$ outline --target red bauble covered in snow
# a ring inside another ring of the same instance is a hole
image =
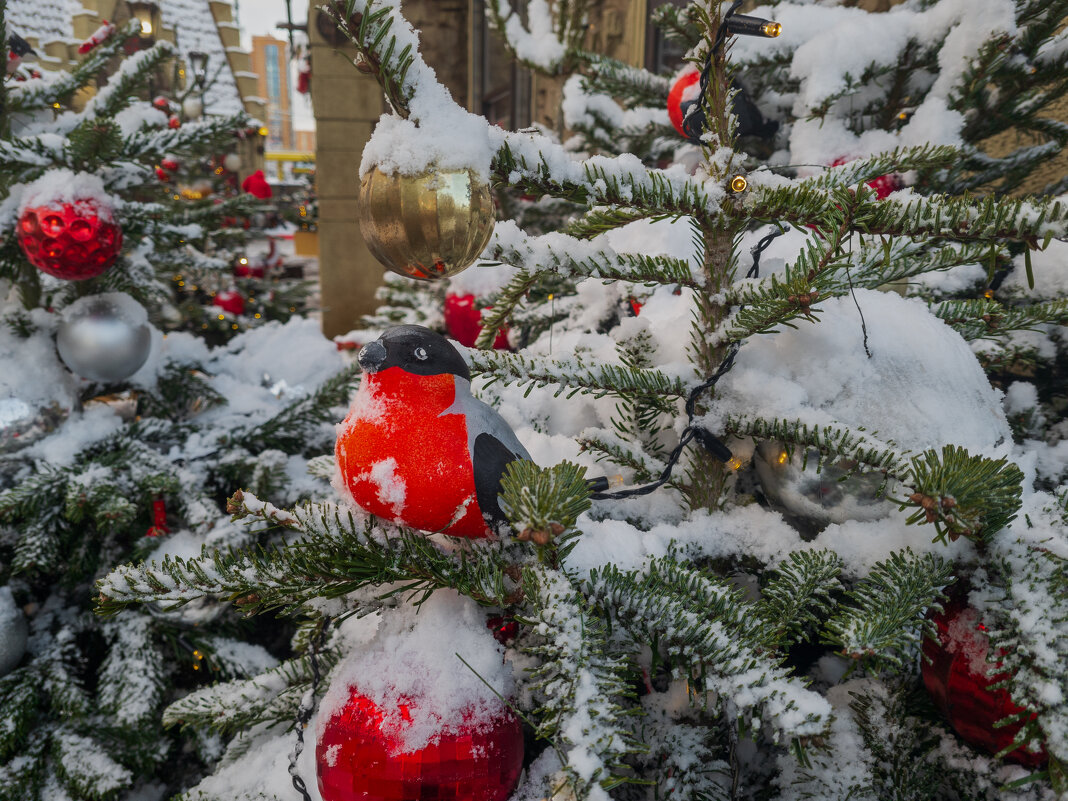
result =
[[[673,84],[669,92],[667,103],[669,118],[673,126],[681,136],[688,138],[683,126],[685,114],[681,104],[696,100],[700,93],[699,83],[700,79],[700,72],[691,65],[685,69]]]
[[[17,223],[17,240],[24,254],[33,265],[44,272],[64,280],[84,280],[100,275],[113,265],[121,251],[122,231],[114,221],[110,209],[95,200],[77,200],[74,204],[66,203],[28,207],[22,211]]]
[[[987,662],[989,641],[978,610],[966,604],[963,598],[954,598],[946,603],[944,612],[930,616],[937,630],[937,639],[925,638],[923,646],[922,675],[924,684],[934,703],[962,739],[974,746],[993,754],[1009,746],[1022,726],[1022,722],[995,728],[997,721],[1024,711],[1012,701],[1006,689],[990,689],[990,685],[1006,679],[1006,674],[996,672],[999,664]],[[1043,764],[1048,758],[1044,749],[1035,753],[1020,747],[1006,755],[1005,759],[1033,767]]]
[[[448,335],[466,347],[473,347],[482,329],[481,320],[481,310],[476,307],[476,298],[474,294],[461,295],[450,293],[446,295],[444,307],[444,322]],[[501,328],[492,344],[495,349],[508,349],[509,345],[506,328]]]
[[[523,736],[519,720],[504,707],[494,716],[477,720],[465,713],[459,721],[443,721],[439,732],[424,747],[406,751],[403,736],[417,709],[415,701],[402,701],[387,709],[353,688],[348,702],[328,720],[316,745],[316,760],[319,791],[324,801],[410,801],[417,798],[438,801],[506,801],[519,779],[523,760]]]
[[[245,309],[245,300],[240,293],[234,290],[229,290],[216,293],[214,298],[213,305],[235,315],[239,315],[243,313]]]
[[[168,120],[168,127],[172,129],[177,129],[181,126],[181,122],[180,118],[176,115],[171,115]]]

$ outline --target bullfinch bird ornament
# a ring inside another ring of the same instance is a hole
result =
[[[378,517],[413,528],[475,539],[492,535],[506,522],[498,501],[502,474],[509,461],[531,458],[508,425],[495,410],[471,395],[469,368],[455,347],[444,337],[422,326],[406,325],[389,328],[380,338],[367,344],[357,355],[364,375],[347,417],[339,427],[336,448],[337,467],[345,488],[357,505]]]

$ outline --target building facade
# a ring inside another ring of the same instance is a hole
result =
[[[270,36],[252,36],[251,67],[257,78],[258,95],[264,100],[265,112],[264,120],[269,132],[266,144],[268,150],[294,150],[295,144],[292,117],[288,48],[288,43]]]

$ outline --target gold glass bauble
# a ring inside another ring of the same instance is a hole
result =
[[[495,223],[495,210],[489,185],[469,170],[433,171],[414,176],[396,174],[388,175],[375,168],[362,179],[359,202],[361,232],[372,254],[392,272],[415,279],[433,281],[459,273],[475,262],[488,243]]]

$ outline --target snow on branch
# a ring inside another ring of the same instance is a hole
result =
[[[782,658],[766,648],[764,622],[752,613],[738,591],[719,580],[678,562],[677,553],[651,560],[645,571],[621,571],[612,564],[591,572],[587,588],[592,601],[614,611],[613,623],[627,631],[636,642],[655,643],[665,651],[677,677],[689,680],[694,698],[721,705],[720,711],[730,718],[739,716],[771,726],[777,737],[798,738],[821,734],[829,724],[830,706],[818,693],[806,689],[802,680],[780,663]]]

